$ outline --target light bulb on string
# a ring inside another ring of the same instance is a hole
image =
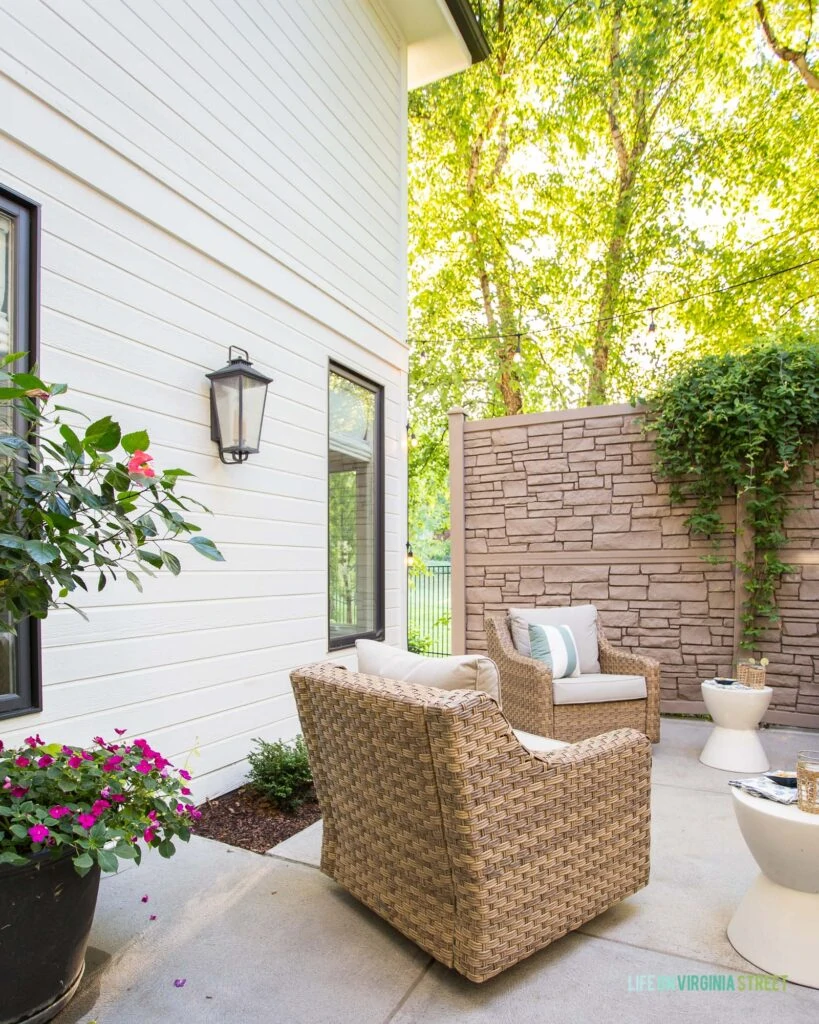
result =
[[[406,564],[408,568],[412,568],[414,565],[414,553],[410,542],[407,540],[406,547]]]
[[[514,363],[519,364],[522,358],[521,345],[521,337],[518,333],[517,338],[516,352],[513,355],[512,359]]]
[[[650,335],[656,333],[656,324],[654,318],[654,314],[656,310],[656,307],[649,308],[650,320],[648,327],[648,334]]]

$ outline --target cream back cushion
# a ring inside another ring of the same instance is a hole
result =
[[[580,673],[600,673],[597,631],[597,608],[592,605],[576,605],[538,608],[510,608],[508,614],[513,643],[517,651],[526,657],[531,657],[531,646],[528,626],[531,624],[568,626],[574,637],[579,658]]]
[[[356,645],[359,672],[394,680],[403,681],[450,690],[459,689],[473,689],[486,692],[499,701],[499,677],[495,662],[483,655],[461,655],[438,658],[426,657],[371,640],[357,640]]]

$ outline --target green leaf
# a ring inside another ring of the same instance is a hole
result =
[[[80,876],[85,876],[93,866],[94,862],[89,853],[85,852],[72,859],[75,868]]]
[[[170,840],[164,839],[157,848],[160,854],[164,858],[169,858],[173,856],[175,852],[175,848]]]
[[[17,866],[22,866],[28,863],[28,859],[18,854],[11,850],[8,850],[0,853],[0,864],[7,864]]]
[[[121,446],[129,455],[133,455],[137,450],[142,451],[146,451],[150,444],[149,436],[146,431],[141,430],[121,436]]]
[[[213,542],[208,538],[201,536],[196,536],[189,539],[187,543],[193,547],[198,553],[214,561],[225,561],[224,557]]]
[[[94,450],[105,452],[111,451],[120,444],[121,432],[120,427],[109,415],[94,422],[86,429],[84,440],[86,449],[91,455]]]
[[[143,588],[142,583],[138,575],[131,570],[126,569],[125,572],[126,577],[139,592],[143,592]]]
[[[113,851],[119,859],[136,859],[138,854],[137,848],[132,843],[122,842],[115,847]]]
[[[141,550],[136,553],[138,558],[157,569],[161,569],[163,565],[162,557],[154,552],[145,550]]]
[[[59,548],[52,544],[34,540],[24,541],[24,547],[27,553],[37,564],[42,565],[48,564],[58,558],[60,554]]]
[[[116,872],[118,867],[118,862],[117,855],[113,851],[105,849],[101,849],[97,851],[97,861],[100,867],[103,872]]]
[[[83,449],[82,443],[76,433],[68,425],[64,424],[58,429],[61,435],[73,451],[78,455],[82,453]]]
[[[179,575],[181,569],[181,565],[179,559],[169,551],[163,550],[161,555],[162,561],[174,576]]]

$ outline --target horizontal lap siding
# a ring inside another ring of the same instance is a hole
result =
[[[326,478],[327,367],[331,358],[386,386],[386,611],[389,642],[401,642],[405,483],[404,212],[401,170],[403,84],[401,47],[365,0],[294,5],[238,0],[196,3],[75,3],[69,26],[58,3],[38,2],[1,12],[0,46],[11,54],[0,77],[0,98],[9,114],[0,128],[0,182],[42,203],[42,373],[71,386],[70,403],[94,418],[111,412],[127,430],[148,428],[158,466],[181,466],[197,474],[183,489],[215,513],[191,516],[221,547],[227,562],[217,565],[176,544],[184,573],[145,580],[143,594],[122,583],[82,598],[90,622],[65,609],[44,624],[44,712],[4,724],[4,738],[14,740],[33,730],[70,743],[126,726],[189,765],[197,778],[196,796],[213,795],[241,782],[252,737],[292,737],[299,729],[288,676],[294,666],[327,657]],[[246,347],[256,365],[272,376],[260,453],[240,468],[221,465],[210,438],[207,372],[224,364],[230,343]]]

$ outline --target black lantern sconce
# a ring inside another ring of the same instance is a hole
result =
[[[245,462],[250,454],[258,453],[268,384],[273,380],[252,367],[247,351],[230,345],[228,364],[222,369],[206,374],[211,383],[211,439],[217,442],[221,461],[227,464]]]

